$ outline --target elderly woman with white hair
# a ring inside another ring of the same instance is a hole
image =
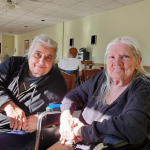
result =
[[[99,143],[103,141],[105,135],[113,135],[119,137],[128,143],[127,145],[116,149],[119,150],[150,150],[150,142],[149,138],[150,134],[150,76],[143,68],[141,62],[142,58],[137,41],[134,39],[126,36],[117,38],[108,44],[105,55],[105,59],[106,69],[100,72],[95,75],[89,80],[80,86],[70,92],[66,94],[62,102],[61,110],[62,110],[61,118],[60,131],[61,137],[59,142],[49,148],[49,150],[53,149],[58,150],[73,149],[71,145],[67,146],[66,141],[70,140],[74,140],[76,144],[74,149],[81,150],[91,150]],[[72,114],[78,106],[82,106],[83,109],[79,119],[73,117]],[[111,150],[114,148],[104,148],[107,150]]]
[[[67,91],[66,83],[58,68],[54,67],[54,61],[56,57],[57,49],[57,43],[53,40],[47,35],[40,35],[35,37],[29,49],[28,56],[26,57],[11,57],[4,61],[0,66],[0,128],[0,150],[21,150],[30,149],[35,141],[35,131],[37,127],[38,113],[45,111],[47,105],[56,103],[60,103]],[[51,123],[57,119],[59,120],[59,117],[53,118],[52,117],[48,120],[45,118],[44,124]]]

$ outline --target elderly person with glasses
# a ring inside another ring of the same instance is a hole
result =
[[[56,103],[60,103],[67,91],[66,83],[58,68],[54,68],[54,62],[56,57],[57,49],[57,43],[53,40],[47,35],[38,35],[33,41],[29,49],[27,57],[11,57],[4,61],[0,66],[0,149],[3,150],[9,149],[10,150],[21,150],[30,149],[35,141],[35,133],[37,125],[38,113],[45,111],[47,105]],[[58,117],[47,120],[45,118],[45,124],[55,121]]]

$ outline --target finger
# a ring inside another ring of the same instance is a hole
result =
[[[63,140],[63,136],[60,136],[60,141]]]
[[[10,128],[13,128],[13,126],[14,122],[13,124],[14,120],[10,118],[9,117],[10,121]]]
[[[16,130],[18,125],[18,121],[16,119],[13,123],[13,130]]]
[[[22,121],[19,117],[18,122],[17,130],[21,130],[22,125]]]
[[[64,146],[65,144],[65,140],[66,142],[65,138],[62,138],[60,141],[61,145]]]
[[[27,118],[25,116],[22,120],[22,130],[25,130],[27,125]]]

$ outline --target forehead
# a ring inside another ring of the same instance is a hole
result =
[[[128,45],[123,43],[115,43],[117,44],[112,44],[109,49],[108,54],[112,54],[113,53],[118,54],[116,53],[120,54],[119,53],[127,54],[125,53],[132,54],[133,54],[132,48]]]
[[[55,51],[56,50],[52,47],[50,47],[45,44],[41,42],[37,42],[37,44],[36,42],[33,48],[31,53],[36,53],[37,52],[45,54],[49,54],[54,55]]]

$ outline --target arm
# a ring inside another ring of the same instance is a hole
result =
[[[15,57],[10,57],[2,63],[0,65],[0,107],[7,102],[12,100],[13,101],[12,97],[8,94],[8,87],[11,79],[15,77],[17,75],[14,75],[14,74],[18,68],[19,66],[20,68],[20,66],[24,60],[24,58],[20,57],[19,58],[17,57],[13,58]]]
[[[79,76],[82,76],[82,71],[83,70],[79,71]]]
[[[72,117],[72,115],[71,115],[78,106],[84,106],[84,105],[92,95],[93,92],[91,89],[89,93],[89,87],[90,89],[92,82],[93,84],[93,79],[89,80],[82,85],[73,90],[67,94],[66,95],[62,102],[61,109],[64,112],[61,115],[61,120],[60,118],[61,123],[60,126],[60,130],[61,138],[60,139],[63,146],[64,144],[64,142],[69,139],[70,140],[76,140],[77,142],[77,134],[75,135],[74,131],[74,127],[77,126],[79,126],[79,120],[76,118]],[[92,93],[90,93],[91,91]]]
[[[9,95],[8,90],[9,92],[8,88],[10,83],[10,80],[15,77],[14,75],[16,71],[18,66],[20,67],[20,66],[24,60],[24,58],[20,57],[16,58],[12,57],[10,57],[1,64],[0,65],[0,110],[5,112],[7,116],[10,120],[10,128],[21,130],[19,129],[24,128],[25,124],[26,117],[23,110],[21,110],[18,106],[17,107],[13,101],[12,97]],[[17,122],[15,121],[18,121],[18,124],[16,124]]]
[[[127,104],[121,114],[108,120],[104,120],[100,123],[101,122],[94,122],[90,125],[82,127],[81,129],[81,133],[84,141],[88,143],[92,142],[90,141],[98,142],[102,141],[105,135],[106,134],[110,135],[114,135],[123,139],[129,143],[132,144],[136,144],[140,143],[148,137],[150,122],[149,116],[150,112],[150,93],[145,92],[143,93],[139,94],[136,96],[130,98],[128,105]]]
[[[82,65],[80,60],[79,67],[79,74],[77,75],[82,76]]]

